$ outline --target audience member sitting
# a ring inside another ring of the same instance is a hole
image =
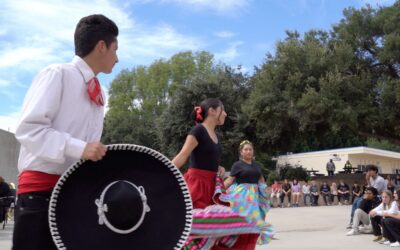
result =
[[[337,184],[334,182],[333,181],[330,188],[331,192],[331,204],[334,204],[335,196],[338,201],[338,191]]]
[[[364,186],[363,184],[362,190],[360,192],[360,196],[355,198],[352,204],[351,213],[351,217],[349,225],[348,224],[347,229],[351,229],[352,227],[353,219],[355,211],[360,205],[363,199],[364,194],[367,187],[367,184],[365,184]],[[357,181],[356,183],[358,184]]]
[[[385,179],[387,187],[387,190],[389,190],[393,193],[394,193],[395,187],[396,186],[393,178],[389,175],[387,175],[386,179]]]
[[[3,177],[0,176],[0,198],[3,198],[9,196],[10,190],[10,188],[8,184],[4,181]],[[5,205],[6,200],[1,199],[0,202],[0,223],[2,223],[4,221],[6,213],[5,215],[5,212],[7,212],[3,209]]]
[[[288,205],[286,206],[290,207],[291,199],[291,186],[287,179],[284,179],[284,182],[282,186],[281,203],[281,207],[285,206],[284,205],[284,199],[286,195],[288,198]]]
[[[364,227],[363,232],[365,233],[369,231],[370,220],[369,219],[369,212],[380,204],[380,199],[378,198],[378,194],[377,190],[373,187],[367,187],[362,201],[359,208],[357,208],[354,214],[353,224],[352,225],[352,229],[346,234],[347,236],[356,235],[360,234],[360,230],[359,228],[360,222],[363,223]]]
[[[278,206],[279,204],[279,202],[282,190],[281,185],[277,180],[275,180],[271,187],[272,189],[271,196],[270,200],[271,198],[271,205],[273,205],[273,199],[276,198]]]
[[[377,189],[379,195],[385,190],[387,190],[387,186],[385,181],[384,178],[378,175],[378,167],[374,165],[370,164],[372,165],[367,165],[366,168],[367,173],[366,176],[366,180],[368,185]]]
[[[299,206],[299,202],[301,191],[301,187],[300,183],[298,183],[297,179],[294,179],[292,185],[291,184],[292,197],[293,195],[292,203],[293,207],[297,207]]]
[[[362,198],[362,193],[361,188],[357,181],[355,182],[354,183],[352,187],[352,195],[351,204],[353,204],[354,203],[356,199],[358,199]]]
[[[382,200],[381,204],[377,207],[370,211],[369,214],[373,231],[373,233],[375,237],[373,241],[379,241],[383,239],[382,233],[381,226],[382,228],[383,213],[389,211],[391,207],[392,201],[392,193],[390,190],[386,190],[384,191],[383,191],[381,196]]]
[[[319,194],[318,188],[316,182],[314,181],[313,180],[310,188],[310,191],[312,196],[312,200],[313,200],[312,206],[318,206]]]
[[[309,206],[313,205],[312,204],[312,198],[310,190],[310,184],[309,186],[308,181],[305,181],[305,183],[302,187],[302,191],[303,197],[304,206],[307,206],[306,197],[310,198],[309,199]]]
[[[343,180],[339,180],[340,183],[338,187],[338,193],[339,205],[342,205],[343,199],[344,201],[344,202],[347,206],[350,196],[349,186],[346,184],[345,184]]]
[[[400,210],[399,212],[400,202],[399,198],[400,196],[400,189],[397,189],[395,193],[394,192],[394,197],[395,201],[392,204],[389,211],[387,211],[383,212],[382,228],[383,240],[379,241],[379,243],[384,243],[382,244],[393,246],[391,247],[396,247],[400,246]]]
[[[330,205],[329,201],[330,197],[330,188],[326,182],[323,182],[323,183],[320,188],[320,194],[322,195],[325,205]]]

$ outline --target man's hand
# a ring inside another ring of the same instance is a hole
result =
[[[97,161],[102,159],[105,155],[107,150],[106,146],[99,142],[95,142],[93,143],[88,143],[85,148],[83,152],[82,157],[83,159],[88,160]]]

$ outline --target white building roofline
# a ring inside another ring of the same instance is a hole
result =
[[[320,155],[333,154],[331,155],[338,154],[336,155],[345,154],[349,154],[347,155],[356,154],[366,154],[387,157],[400,159],[400,153],[392,151],[385,150],[368,147],[362,146],[358,147],[353,147],[336,149],[326,150],[316,151],[303,153],[299,153],[283,155],[279,155],[278,158],[285,157],[308,157],[312,155],[316,156]]]

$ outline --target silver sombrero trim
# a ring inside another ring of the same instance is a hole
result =
[[[148,154],[163,162],[176,177],[184,197],[184,201],[186,206],[186,221],[184,229],[180,238],[173,249],[176,250],[180,250],[183,246],[189,236],[192,225],[192,221],[193,209],[192,200],[187,186],[182,174],[179,170],[167,157],[160,153],[150,148],[143,146],[132,144],[113,144],[111,145],[107,145],[107,150],[127,150],[141,152]],[[59,250],[66,250],[67,248],[64,243],[59,233],[57,224],[55,211],[60,190],[63,185],[66,181],[69,176],[85,162],[85,160],[80,160],[73,165],[68,168],[63,174],[58,181],[52,192],[49,207],[49,220],[50,230],[53,240],[55,244]]]

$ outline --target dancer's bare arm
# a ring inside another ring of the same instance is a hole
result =
[[[188,135],[184,144],[180,152],[176,155],[172,161],[172,162],[176,167],[181,168],[186,162],[191,153],[198,144],[198,142],[196,138],[192,135]]]
[[[235,181],[236,177],[230,176],[224,181],[224,184],[226,189],[230,187],[228,186],[231,186],[234,181]]]

